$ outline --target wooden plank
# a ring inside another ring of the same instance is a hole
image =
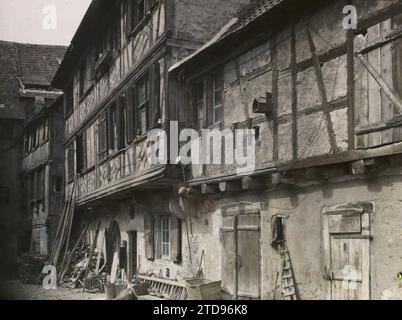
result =
[[[375,123],[381,121],[381,93],[380,88],[377,83],[373,77],[368,77],[368,100],[369,104],[368,117],[368,123]],[[368,53],[368,61],[373,68],[379,71],[381,66],[381,61],[380,50],[379,48]],[[380,38],[380,25],[378,24],[368,29],[367,33],[368,43]],[[376,146],[381,144],[381,132],[375,132],[368,135],[368,144],[366,147]]]
[[[329,216],[329,231],[331,234],[346,233],[360,233],[361,231],[361,219],[360,215],[344,216],[346,215],[337,215],[333,216]]]
[[[114,252],[112,265],[110,279],[110,283],[113,284],[115,283],[117,275],[118,263],[118,253],[116,252]]]
[[[348,30],[347,33],[347,95],[347,102],[348,110],[347,108],[348,128],[348,150],[355,150],[355,134],[353,129],[355,126],[355,69],[354,46],[354,34],[353,30]]]
[[[298,99],[297,88],[298,84],[297,77],[298,72],[297,65],[296,39],[296,32],[294,24],[291,28],[291,74],[292,86],[291,84],[292,92],[291,96],[292,102],[291,101],[292,107],[292,157],[294,161],[298,160],[298,127],[297,114],[298,110],[297,109]]]
[[[276,37],[274,36],[271,41],[272,49],[271,48],[272,71],[272,85],[273,107],[273,116],[272,123],[273,129],[272,127],[273,133],[273,160],[274,162],[278,161],[279,157],[279,147],[278,124],[278,106],[279,100],[278,91],[279,93],[278,86],[279,77],[278,60],[278,55],[277,48]],[[267,92],[269,92],[269,88],[267,88]]]
[[[384,92],[393,103],[394,105],[395,113],[402,113],[402,101],[400,97],[394,92],[382,78],[378,72],[371,64],[366,58],[359,54],[358,57],[363,64],[367,69],[371,75],[372,77],[378,84]]]
[[[324,113],[325,121],[326,123],[328,136],[331,148],[331,153],[336,153],[338,150],[338,148],[332,122],[331,115],[329,111],[328,102],[322,71],[319,59],[316,50],[314,42],[310,32],[307,28],[307,34],[309,42],[310,50],[311,54],[317,79],[317,82],[321,97]]]
[[[238,223],[238,217],[236,214],[233,218],[234,240],[234,289],[234,300],[238,300],[238,291],[239,281],[238,283],[239,277],[238,271],[239,267],[239,262],[238,243],[238,235],[237,231]]]
[[[402,41],[401,37],[393,42],[392,59],[392,68],[393,88],[398,96],[402,98]],[[398,28],[399,30],[402,26],[402,15],[392,17],[392,29]],[[398,128],[394,128],[393,133],[393,142],[397,142],[402,140],[402,127]]]
[[[101,223],[99,220],[98,224],[93,240],[91,250],[88,259],[89,259],[88,262],[84,278],[84,280],[87,279],[92,263],[92,259],[95,249],[97,245],[97,241],[100,229]],[[83,286],[83,291],[85,291],[85,286]]]
[[[380,72],[381,76],[391,89],[393,87],[392,62],[392,43],[389,43],[380,48],[381,60],[381,68]],[[381,92],[381,110],[382,114],[381,121],[387,121],[393,118],[394,114],[394,108],[391,102],[382,89]],[[381,140],[382,144],[387,144],[393,142],[393,129],[388,129],[381,132]],[[391,31],[391,18],[381,24],[381,38],[383,39],[385,35]]]

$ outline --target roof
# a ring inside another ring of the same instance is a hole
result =
[[[16,42],[0,41],[0,118],[7,118],[24,119],[24,110],[17,101],[19,97],[19,90],[22,86],[26,85],[30,87],[49,87],[55,73],[66,51],[66,47],[60,46],[55,46],[17,43]]]
[[[52,82],[52,86],[56,88],[63,89],[66,78],[68,78],[77,66],[77,64],[82,57],[83,53],[87,50],[89,42],[94,35],[98,34],[102,25],[102,21],[104,21],[106,16],[112,12],[114,6],[118,5],[120,1],[100,0],[92,0],[74,36],[63,60],[62,61],[60,66],[56,73]]]
[[[258,20],[267,14],[271,14],[274,9],[278,9],[280,5],[289,1],[287,0],[250,0],[249,4],[241,8],[236,18],[233,19],[205,45],[191,55],[181,61],[177,63],[168,70],[172,71],[189,62],[197,57],[201,53],[203,53],[209,50],[216,45],[224,42],[228,38],[242,30],[253,24]],[[225,28],[224,32],[221,31]]]

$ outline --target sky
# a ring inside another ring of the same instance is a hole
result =
[[[0,0],[0,40],[28,43],[58,45],[69,45],[91,1],[92,0]]]

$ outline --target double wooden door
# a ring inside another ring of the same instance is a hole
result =
[[[222,280],[223,290],[234,299],[260,299],[261,296],[260,291],[260,214],[236,214],[232,215],[224,216],[221,230],[222,240]]]

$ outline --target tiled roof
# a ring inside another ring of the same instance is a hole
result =
[[[249,4],[242,7],[239,11],[237,17],[229,21],[227,25],[222,28],[211,40],[195,52],[177,63],[170,68],[169,71],[172,71],[177,69],[181,66],[194,59],[196,59],[199,54],[204,54],[215,45],[221,42],[231,35],[235,34],[254,22],[259,18],[276,8],[281,4],[289,0],[250,0]]]
[[[221,38],[223,38],[230,34],[242,29],[258,18],[271,10],[280,4],[287,0],[250,0],[250,3],[241,9],[238,15],[238,22],[232,26],[228,32]]]
[[[52,80],[66,51],[66,47],[60,46],[39,45],[0,41],[0,118],[9,118],[24,119],[24,111],[20,103],[18,103],[18,96],[21,85],[26,85],[44,87],[48,87]]]

